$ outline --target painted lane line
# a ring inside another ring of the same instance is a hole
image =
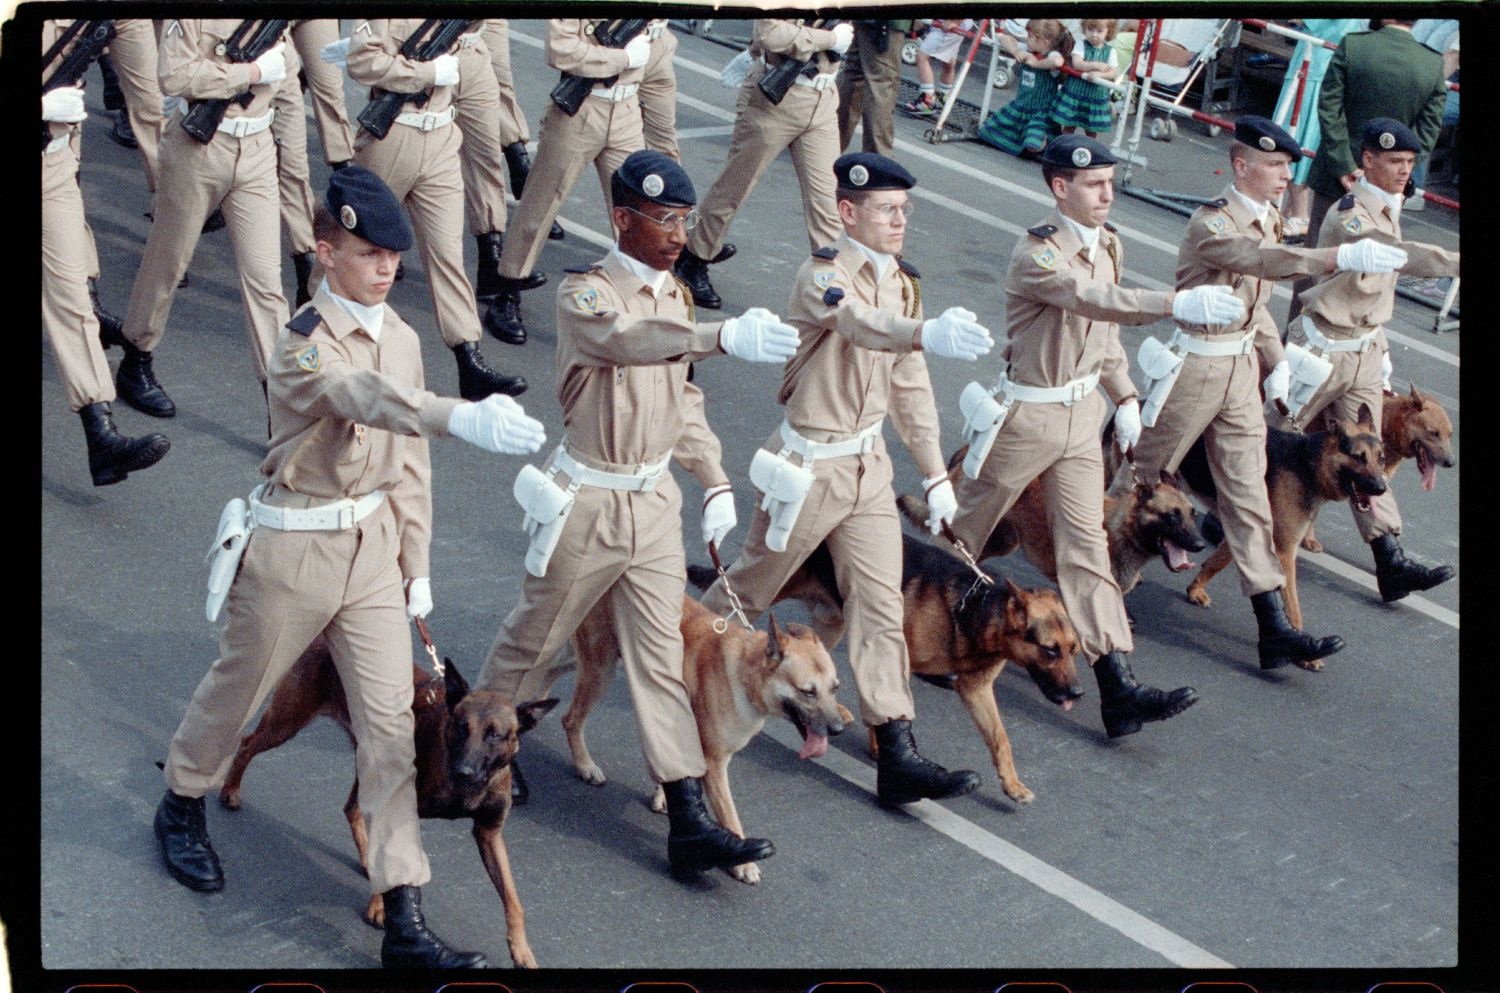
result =
[[[1298,553],[1299,560],[1311,562],[1323,569],[1369,590],[1378,592],[1378,584],[1373,574],[1326,553],[1313,553],[1303,550]],[[1423,614],[1450,626],[1457,631],[1460,627],[1460,614],[1413,593],[1399,602]]]

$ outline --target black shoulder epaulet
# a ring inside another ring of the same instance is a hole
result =
[[[1208,202],[1207,206],[1211,206],[1217,208],[1222,208],[1228,205],[1228,201],[1227,198],[1218,198]]]
[[[321,316],[315,307],[310,306],[297,314],[285,325],[288,329],[304,337],[309,336],[322,322]]]
[[[1049,237],[1057,231],[1056,226],[1044,224],[1028,229],[1028,233],[1038,238],[1044,239]]]
[[[914,279],[920,279],[920,272],[911,263],[904,259],[896,259],[899,269]]]
[[[828,260],[836,259],[839,251],[831,246],[825,246],[812,252],[812,257]]]
[[[1113,233],[1117,232],[1117,228],[1111,223],[1106,221],[1102,225],[1105,230]]]
[[[565,273],[578,274],[585,274],[603,268],[597,263],[587,265],[578,267],[567,267],[563,270]]]
[[[1348,193],[1338,203],[1337,208],[1342,211],[1350,209],[1354,207],[1356,200],[1354,193]]]

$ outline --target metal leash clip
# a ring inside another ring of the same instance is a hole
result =
[[[977,578],[965,592],[952,609],[952,616],[956,619],[973,593],[982,586],[994,587],[995,580],[980,569],[976,561],[963,543],[956,535],[947,521],[940,521],[942,535],[952,544],[960,556],[975,574]]]
[[[446,670],[440,659],[432,638],[423,618],[417,617],[413,619],[424,644],[425,650],[430,658],[433,668],[438,676],[444,676]]]
[[[730,614],[714,619],[713,628],[716,633],[721,635],[727,632],[729,616],[737,617],[741,624],[749,631],[754,631],[754,627],[749,622],[741,601],[728,582],[726,571],[719,557],[716,542],[709,541],[708,550],[731,604]]]

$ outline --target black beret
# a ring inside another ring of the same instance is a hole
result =
[[[856,190],[906,190],[916,186],[916,179],[907,169],[892,159],[876,153],[858,152],[841,155],[833,164],[838,187]]]
[[[677,161],[662,152],[650,149],[643,149],[631,153],[616,171],[613,178],[627,189],[649,202],[666,206],[693,206],[697,201],[695,190],[687,173]]]
[[[1116,164],[1117,160],[1105,145],[1096,140],[1083,135],[1069,133],[1056,136],[1049,140],[1040,157],[1043,165],[1065,169],[1092,169]]]
[[[1253,115],[1240,117],[1235,121],[1234,136],[1239,143],[1267,152],[1281,151],[1289,154],[1295,161],[1302,158],[1302,149],[1299,143],[1290,133],[1270,119]]]
[[[1408,127],[1395,119],[1381,117],[1371,119],[1365,124],[1362,134],[1361,148],[1382,151],[1406,151],[1421,152],[1421,146],[1416,134]]]
[[[413,232],[395,195],[378,175],[357,165],[350,165],[331,174],[325,202],[328,209],[344,230],[378,247],[399,252],[409,249],[414,241]]]

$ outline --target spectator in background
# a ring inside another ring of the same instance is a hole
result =
[[[1090,137],[1096,137],[1111,126],[1110,91],[1106,86],[1070,75],[1064,83],[1053,110],[1053,120],[1063,130],[1082,131]],[[1107,79],[1115,79],[1119,74],[1119,59],[1112,44],[1117,32],[1117,22],[1113,19],[1083,19],[1079,25],[1085,42],[1081,51],[1075,50],[1071,58],[1071,67],[1081,72],[1093,72]]]
[[[1285,126],[1304,149],[1316,152],[1322,137],[1316,108],[1323,79],[1334,53],[1332,49],[1304,40],[1298,42],[1289,62],[1286,79],[1276,107],[1275,120]],[[1287,192],[1284,213],[1285,235],[1289,237],[1308,234],[1312,196],[1307,185],[1313,158],[1302,156],[1292,163],[1292,180]],[[1306,33],[1337,45],[1349,31],[1358,30],[1367,25],[1366,19],[1354,18],[1292,20],[1291,25]],[[1291,123],[1291,101],[1296,99],[1298,77],[1304,57],[1308,58],[1308,71],[1296,112],[1296,123]]]
[[[1460,23],[1455,19],[1421,19],[1413,25],[1412,34],[1415,39],[1443,56],[1444,81],[1458,82]],[[1429,154],[1421,159],[1411,176],[1416,192],[1404,205],[1405,210],[1422,210],[1424,203],[1420,193],[1426,185],[1429,164],[1432,156]],[[1446,97],[1441,125],[1443,129],[1457,124],[1459,93],[1449,90]]]
[[[908,113],[921,116],[935,116],[947,102],[955,77],[959,51],[965,38],[965,33],[973,31],[976,23],[970,19],[934,19],[926,32],[918,49],[916,62],[920,94],[903,108]],[[942,68],[936,79],[932,61],[941,62]]]
[[[1073,39],[1062,23],[1055,19],[1030,19],[1026,26],[1026,49],[1021,51],[1007,33],[1000,36],[1001,47],[1016,60],[1018,68],[1018,92],[1013,100],[990,115],[979,129],[978,136],[982,141],[1015,155],[1035,155],[1041,152],[1049,138],[1057,132],[1052,120],[1052,111],[1060,86],[1060,68],[1072,54]]]

